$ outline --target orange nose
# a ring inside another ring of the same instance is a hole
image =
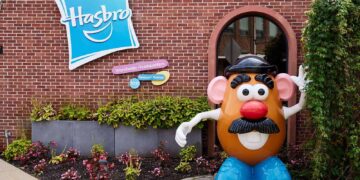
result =
[[[268,109],[266,105],[262,102],[261,101],[257,101],[253,100],[254,101],[249,101],[244,103],[241,108],[240,111],[240,112],[244,118],[251,120],[257,120],[261,118],[265,117],[268,111]]]

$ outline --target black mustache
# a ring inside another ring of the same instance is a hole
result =
[[[272,119],[268,118],[256,121],[248,120],[240,118],[241,119],[234,120],[230,126],[228,130],[228,132],[236,134],[241,134],[250,132],[254,130],[255,130],[261,133],[272,134],[280,132],[279,128],[278,127],[274,122]]]

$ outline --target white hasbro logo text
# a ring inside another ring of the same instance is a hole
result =
[[[83,11],[81,6],[77,6],[77,13],[75,12],[75,8],[73,7],[69,8],[70,12],[70,16],[63,19],[62,20],[63,24],[67,23],[71,20],[71,27],[75,27],[79,24],[81,27],[82,25],[91,23],[94,28],[96,28],[100,27],[103,23],[107,23],[106,25],[99,29],[93,30],[83,30],[83,34],[84,34],[86,38],[94,42],[104,42],[108,40],[111,36],[113,31],[113,28],[112,21],[123,20],[127,19],[127,18],[131,17],[132,13],[131,9],[120,9],[116,11],[107,11],[106,7],[102,4],[101,9],[101,10],[97,12],[94,14],[83,14]],[[103,31],[108,28],[110,28],[110,32],[109,33],[106,37],[101,39],[97,39],[93,37],[91,37],[91,34],[95,34],[99,33]]]

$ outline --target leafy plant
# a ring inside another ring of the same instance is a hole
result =
[[[57,119],[62,120],[81,120],[79,121],[85,120],[89,120],[93,119],[92,114],[90,109],[84,106],[81,106],[72,104],[68,104],[60,108]]]
[[[96,180],[101,179],[102,180],[109,179],[113,169],[114,169],[115,165],[114,163],[110,163],[107,161],[107,157],[108,157],[106,152],[96,151],[97,152],[92,153],[92,157],[86,160],[83,160],[83,164],[86,168],[87,174],[89,175],[89,179],[93,180],[97,179]]]
[[[201,156],[197,158],[196,157],[195,163],[196,161],[196,166],[198,174],[199,174],[201,170],[205,169],[206,170],[208,168],[209,164],[210,164],[208,160]]]
[[[32,103],[32,109],[30,117],[31,121],[38,121],[51,120],[55,120],[56,118],[56,112],[50,103],[48,104],[43,104],[40,102],[36,100],[33,100]]]
[[[101,124],[107,123],[106,124],[115,127],[113,128],[117,128],[123,120],[124,119],[130,115],[126,115],[131,104],[138,102],[138,100],[134,98],[130,98],[126,99],[118,100],[110,102],[103,106],[100,106],[97,111],[97,115],[98,123]]]
[[[29,140],[24,139],[20,139],[18,140],[14,140],[11,144],[10,143],[2,154],[5,158],[7,160],[14,160],[14,158],[18,157],[25,154],[28,150],[31,144],[31,141]]]
[[[196,165],[196,169],[198,174],[207,173],[213,174],[217,172],[226,158],[228,158],[228,156],[226,152],[220,150],[219,147],[215,146],[215,152],[214,156],[210,157],[205,157],[201,156],[195,159]]]
[[[36,163],[38,163],[40,160],[48,158],[49,154],[49,150],[48,146],[43,145],[41,142],[37,141],[38,142],[33,142],[28,149],[25,154],[15,157],[14,160],[19,160],[21,165],[30,165]]]
[[[103,106],[99,107],[97,112],[98,118],[98,122],[101,124],[107,123],[105,124],[111,125],[116,128],[121,124],[127,126],[133,126],[137,128],[146,128],[151,125],[154,128],[170,128],[175,127],[181,123],[189,120],[194,117],[197,113],[209,110],[210,109],[207,102],[206,98],[202,98],[194,99],[175,97],[162,96],[152,99],[144,100],[140,101],[134,98],[133,98],[111,102]],[[197,126],[200,128],[204,127],[203,126],[202,122]]]
[[[196,147],[193,145],[192,145],[181,149],[180,152],[181,161],[188,162],[193,161],[196,155]]]
[[[133,167],[128,166],[130,167],[127,167],[124,169],[126,180],[136,180],[137,177],[140,176],[141,170]]]
[[[56,149],[57,145],[55,141],[51,141],[49,144],[50,149],[51,153],[51,157],[49,161],[49,164],[59,164],[65,162],[70,162],[75,163],[76,161],[80,156],[80,152],[76,150],[77,149],[70,147],[65,153],[66,145],[63,151],[58,155],[56,155]],[[99,151],[96,152],[99,153]],[[101,152],[104,153],[104,151]]]
[[[135,150],[132,150],[128,153],[123,154],[118,158],[120,162],[126,166],[126,167],[124,170],[126,178],[126,180],[136,180],[137,177],[140,176],[141,170],[141,157],[139,157]]]
[[[224,160],[229,157],[227,153],[225,151],[221,151],[219,154],[221,160]]]
[[[80,156],[80,152],[76,149],[71,147],[67,150],[66,154],[67,158],[67,161],[71,161],[69,162],[75,163],[77,159],[79,159]]]
[[[221,165],[223,161],[218,160],[222,158],[219,156],[214,159],[208,160],[201,156],[195,159],[196,164],[196,168],[198,173],[199,174],[203,172],[209,173],[213,174],[214,173],[218,170]]]
[[[81,179],[81,177],[78,172],[79,171],[76,171],[72,166],[71,168],[66,171],[66,172],[61,175],[61,180],[76,180]]]
[[[151,174],[155,176],[156,177],[163,177],[164,175],[164,173],[161,167],[155,167],[151,172]]]
[[[192,145],[181,149],[179,154],[181,158],[180,161],[179,165],[175,168],[175,170],[183,173],[191,171],[191,167],[189,162],[194,160],[194,159],[196,155],[196,147],[193,145]]]
[[[191,167],[189,162],[183,162],[181,161],[179,165],[175,168],[175,170],[180,172],[183,173],[187,173],[191,171]]]
[[[105,152],[103,145],[99,144],[93,144],[92,148],[91,149],[91,154],[104,154]]]
[[[159,147],[155,149],[155,150],[151,152],[152,154],[158,162],[159,166],[163,167],[167,164],[169,163],[170,159],[170,154],[165,151],[165,143],[167,142],[160,142],[160,143]]]
[[[303,33],[303,37],[305,56],[305,65],[307,72],[307,76],[311,81],[308,85],[306,90],[307,94],[307,106],[310,111],[312,125],[314,128],[314,135],[312,138],[311,158],[310,156],[312,174],[310,178],[315,179],[353,179],[360,176],[360,143],[359,139],[360,135],[360,82],[360,1],[354,0],[314,0],[311,6],[311,10],[307,13],[308,21]]]
[[[62,153],[59,155],[51,157],[50,162],[49,160],[49,164],[59,164],[67,160],[67,158],[66,154]]]
[[[42,175],[44,171],[46,168],[46,161],[45,159],[41,159],[38,163],[39,164],[36,164],[33,168],[34,171],[36,176]]]
[[[64,162],[67,158],[66,154],[64,154],[64,152],[66,148],[66,145],[62,152],[58,155],[56,155],[56,147],[59,145],[54,141],[50,141],[48,145],[48,146],[50,150],[51,157],[49,161],[49,164],[58,164]]]
[[[37,101],[32,102],[33,106],[31,114],[31,120],[36,121],[65,119],[68,120],[86,120],[97,119],[99,124],[107,124],[116,128],[121,125],[129,126],[133,126],[137,128],[146,128],[150,126],[154,128],[171,128],[177,126],[183,122],[188,121],[200,112],[211,110],[205,98],[192,99],[179,97],[159,96],[161,97],[139,101],[141,100],[134,98],[123,99],[110,102],[105,105],[99,107],[95,113],[91,113],[90,109],[84,106],[72,105],[71,104],[63,106],[59,111],[58,116],[51,104],[43,104]],[[203,123],[198,123],[197,128],[203,128]]]

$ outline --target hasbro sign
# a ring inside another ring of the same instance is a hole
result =
[[[131,20],[132,12],[129,7],[128,0],[56,0],[56,2],[61,14],[61,23],[66,25],[67,34],[69,46],[69,69],[72,70],[86,63],[116,51],[132,48],[137,48],[139,45]]]

